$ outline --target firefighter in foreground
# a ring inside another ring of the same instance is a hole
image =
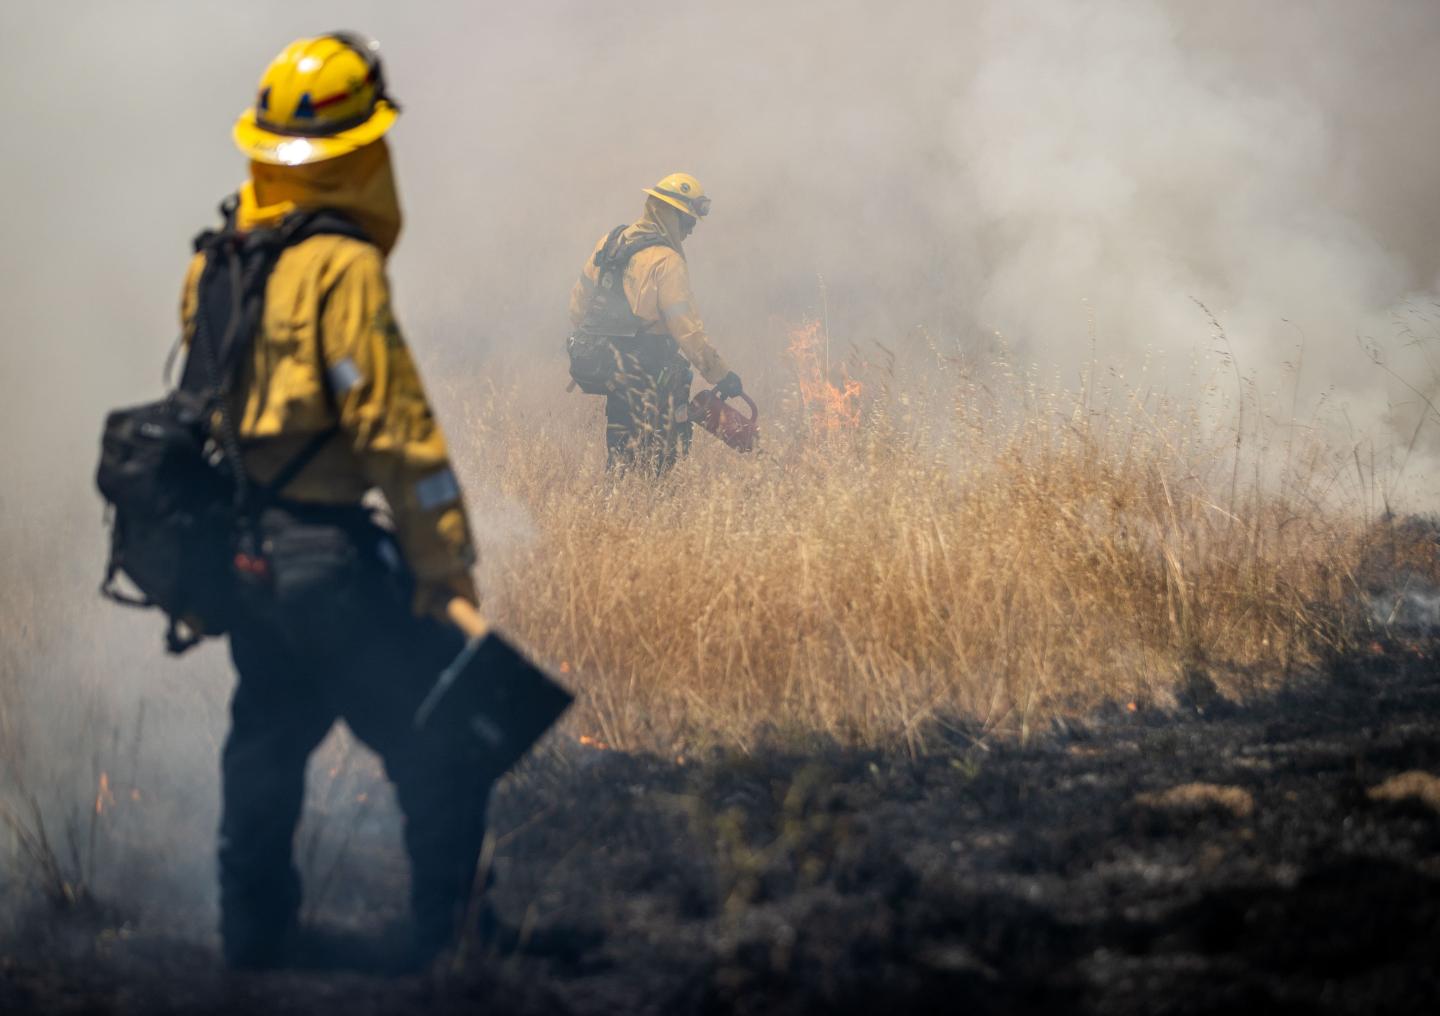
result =
[[[263,73],[255,106],[236,121],[233,138],[250,160],[250,178],[240,189],[234,223],[245,236],[322,212],[348,225],[321,230],[280,250],[264,290],[252,347],[241,354],[229,404],[246,472],[259,486],[281,482],[257,516],[262,557],[251,582],[242,583],[229,636],[238,677],[222,764],[223,808],[219,848],[221,928],[225,959],[236,968],[283,965],[302,895],[291,847],[302,801],[307,759],[339,717],[382,757],[406,818],[405,841],[411,863],[413,913],[420,956],[428,958],[451,941],[469,892],[483,835],[486,800],[494,778],[453,740],[415,736],[410,721],[435,675],[465,643],[459,629],[440,620],[447,614],[477,619],[470,526],[441,432],[392,312],[385,262],[400,232],[401,214],[384,135],[397,118],[373,42],[341,33],[295,41]],[[199,253],[183,287],[182,318],[191,343],[206,314],[222,322],[231,292],[214,296]],[[360,500],[374,488],[384,493],[394,529],[378,527]]]
[[[711,345],[694,301],[682,243],[709,212],[710,201],[696,177],[674,172],[643,192],[647,195],[643,215],[630,226],[620,226],[600,238],[571,293],[570,314],[575,333],[570,342],[572,376],[585,392],[606,395],[607,467],[615,469],[637,466],[662,474],[690,447],[692,425],[688,415],[693,365],[724,399],[742,394],[741,380]]]

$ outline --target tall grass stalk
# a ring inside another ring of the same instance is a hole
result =
[[[870,375],[861,425],[838,434],[807,426],[807,406],[780,385],[768,394],[763,453],[739,457],[697,431],[695,454],[664,480],[603,475],[597,400],[572,399],[537,413],[521,412],[515,388],[446,392],[464,420],[454,435],[483,534],[494,532],[493,512],[510,523],[490,539],[484,575],[489,613],[582,692],[575,728],[619,747],[672,750],[719,740],[745,746],[765,732],[819,731],[846,742],[924,750],[930,734],[954,721],[1018,733],[1108,700],[1164,703],[1198,673],[1238,696],[1324,660],[1345,638],[1366,530],[1363,513],[1333,497],[1343,458],[1307,430],[1289,432],[1281,462],[1266,462],[1268,445],[1239,426],[1215,426],[1215,412],[1115,381],[1103,390],[1063,391],[1004,367],[979,374],[942,362],[911,377]]]

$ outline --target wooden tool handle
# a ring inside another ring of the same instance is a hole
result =
[[[462,597],[451,598],[445,608],[446,617],[470,639],[482,639],[490,629],[489,623],[474,605]]]

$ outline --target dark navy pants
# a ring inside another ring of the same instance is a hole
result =
[[[622,365],[613,390],[606,396],[606,421],[607,467],[611,469],[640,468],[660,475],[672,468],[679,456],[689,452],[693,427],[687,416],[693,371],[670,337],[644,334],[635,337],[614,340]]]
[[[308,757],[339,718],[382,758],[405,818],[405,844],[411,862],[413,915],[421,949],[436,950],[451,939],[468,897],[484,833],[486,803],[494,775],[472,746],[414,733],[414,711],[437,676],[463,645],[459,632],[437,621],[414,618],[409,608],[410,585],[389,537],[358,510],[294,507],[266,510],[260,527],[272,573],[268,585],[242,586],[231,634],[231,653],[238,675],[231,708],[232,720],[222,759],[223,805],[219,850],[222,937],[227,961],[237,966],[278,963],[299,910],[302,889],[292,855]]]

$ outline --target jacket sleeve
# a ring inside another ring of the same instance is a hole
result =
[[[388,284],[379,253],[368,248],[341,271],[328,292],[322,315],[323,351],[343,433],[349,441],[367,481],[382,491],[392,511],[402,551],[417,580],[415,611],[421,615],[440,610],[453,594],[477,601],[470,570],[476,557],[462,494],[450,463],[445,437],[432,412],[417,371],[391,310]]]
[[[708,382],[716,384],[730,372],[730,368],[711,344],[696,306],[684,260],[678,254],[661,258],[656,267],[656,277],[659,312],[669,331],[685,355]]]
[[[578,328],[584,316],[585,306],[589,291],[594,286],[587,286],[588,279],[582,274],[575,284],[570,297],[569,314],[572,326]]]
[[[572,327],[578,328],[582,321],[597,283],[598,271],[594,263],[594,256],[605,242],[603,236],[600,242],[582,267],[582,270],[571,292],[569,310]]]

